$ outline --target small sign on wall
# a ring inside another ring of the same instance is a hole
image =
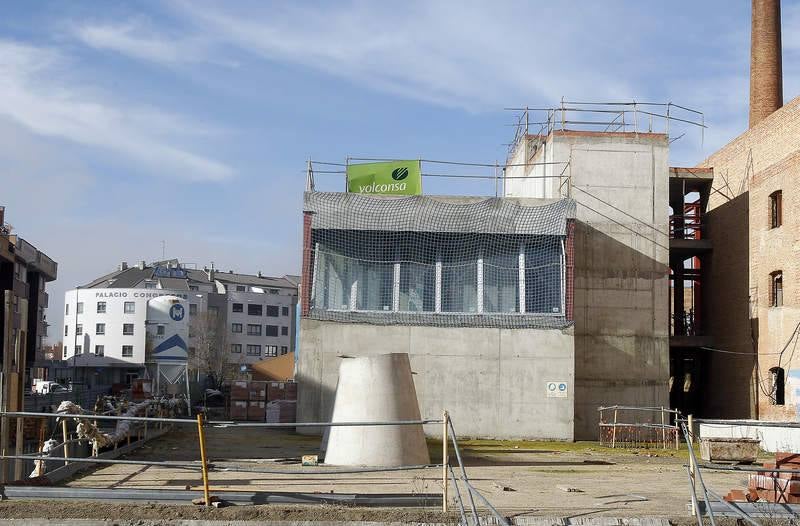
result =
[[[546,384],[546,396],[549,398],[567,398],[568,388],[566,382],[556,381],[547,381]]]

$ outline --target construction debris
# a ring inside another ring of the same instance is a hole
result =
[[[723,498],[730,502],[762,502],[800,504],[800,454],[790,453],[776,453],[774,462],[763,463],[765,470],[749,476],[747,490],[733,489]],[[793,470],[792,472],[782,470]]]

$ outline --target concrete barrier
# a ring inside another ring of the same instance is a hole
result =
[[[419,421],[421,418],[408,353],[393,353],[344,359],[341,364],[333,411],[332,422],[385,421]],[[332,427],[329,432],[325,460],[325,464],[351,466],[373,466],[388,467],[429,464],[430,460],[422,425],[362,426]]]

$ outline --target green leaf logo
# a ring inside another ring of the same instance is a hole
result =
[[[396,169],[392,171],[391,176],[393,180],[399,181],[405,179],[408,175],[408,168],[404,167],[401,167]]]

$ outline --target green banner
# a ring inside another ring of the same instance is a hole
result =
[[[353,164],[348,165],[346,171],[348,192],[367,194],[402,195],[420,195],[422,191],[420,160],[410,160],[408,161],[399,161]]]

